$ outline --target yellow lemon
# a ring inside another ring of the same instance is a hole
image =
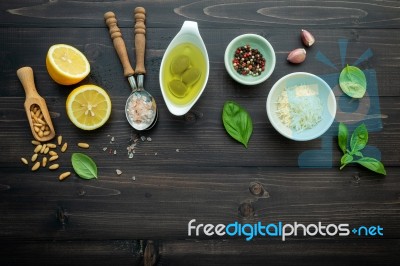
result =
[[[66,108],[67,114],[72,123],[78,127],[84,130],[93,130],[98,128],[105,124],[109,118],[111,113],[111,101],[107,92],[103,89],[95,85],[83,85],[73,90],[69,95],[66,101]]]
[[[63,44],[57,44],[50,47],[46,57],[46,64],[47,70],[52,79],[56,82],[63,85],[70,85],[75,84],[81,81],[89,74],[90,70],[90,65],[87,59],[84,54],[77,49],[69,45]]]

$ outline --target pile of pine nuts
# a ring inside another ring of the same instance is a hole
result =
[[[39,106],[35,104],[33,104],[30,109],[31,119],[32,117],[33,126],[35,133],[41,138],[50,134],[50,129],[47,123],[44,118],[43,114]]]
[[[55,162],[59,157],[59,155],[56,150],[59,146],[61,153],[65,153],[68,147],[67,141],[63,143],[63,139],[60,134],[57,138],[57,144],[51,143],[52,142],[43,143],[36,140],[32,140],[31,142],[34,146],[33,154],[30,160],[33,164],[31,168],[32,171],[37,171],[40,167],[45,168],[47,167],[50,170],[56,170],[61,166]],[[64,172],[59,175],[59,180],[62,181],[71,175],[71,172]],[[89,144],[85,143],[77,143],[78,147],[86,149],[89,148]],[[24,165],[29,165],[29,161],[26,158],[22,157],[21,160]],[[39,156],[42,156],[40,161]]]

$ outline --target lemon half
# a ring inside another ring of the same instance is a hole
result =
[[[57,44],[50,47],[46,57],[46,64],[47,70],[52,79],[56,82],[63,85],[70,85],[75,84],[83,80],[90,72],[90,65],[87,59],[84,54],[77,49],[69,45],[63,44]]]
[[[83,85],[73,90],[69,95],[66,101],[66,108],[67,114],[72,123],[78,127],[84,130],[93,130],[98,128],[105,124],[109,118],[111,113],[111,101],[106,91],[100,87],[93,85]]]

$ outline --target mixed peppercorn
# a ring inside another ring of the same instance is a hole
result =
[[[234,55],[234,59],[232,61],[234,69],[241,75],[246,75],[257,76],[261,74],[265,69],[265,59],[258,49],[252,49],[249,44],[242,46],[237,48]]]

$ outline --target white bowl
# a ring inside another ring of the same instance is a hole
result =
[[[261,83],[270,77],[274,70],[276,62],[276,58],[274,50],[272,46],[266,39],[259,35],[255,34],[243,34],[233,39],[228,45],[225,51],[224,58],[225,67],[230,76],[235,80],[240,83],[246,85],[255,85]],[[234,68],[232,61],[234,59],[234,55],[237,48],[244,46],[249,44],[252,49],[258,49],[261,54],[262,54],[266,61],[265,70],[258,76],[242,75],[237,72]]]
[[[296,72],[287,75],[278,80],[273,86],[269,92],[266,104],[267,115],[273,127],[282,135],[290,139],[298,141],[308,141],[319,137],[329,129],[334,120],[336,112],[336,100],[333,91],[325,81],[317,76],[306,72]],[[319,97],[322,107],[322,118],[320,122],[313,127],[300,132],[298,132],[286,126],[280,119],[277,114],[277,99],[285,88],[301,85],[306,85],[311,86],[316,89],[317,93],[316,95]]]
[[[198,29],[197,22],[189,21],[185,21],[181,29],[178,33],[173,39],[167,48],[165,52],[161,63],[159,77],[159,81],[161,89],[162,94],[165,102],[168,109],[172,114],[177,116],[181,116],[187,113],[198,100],[202,94],[206,86],[208,80],[209,74],[209,60],[207,51],[204,43],[201,37]],[[206,67],[205,78],[201,88],[196,97],[186,104],[177,104],[171,101],[166,92],[168,89],[163,83],[163,77],[166,70],[166,59],[171,51],[177,46],[185,43],[190,43],[194,45],[199,48],[204,57]]]

